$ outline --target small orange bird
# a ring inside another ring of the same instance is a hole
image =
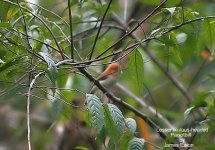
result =
[[[111,63],[113,64],[109,64],[107,68],[97,77],[97,79],[101,85],[108,89],[109,88],[111,88],[116,82],[120,75],[120,71],[121,73],[120,68],[121,70],[119,63]],[[98,90],[97,86],[93,86],[93,87],[90,92],[92,94],[96,93],[97,89]]]

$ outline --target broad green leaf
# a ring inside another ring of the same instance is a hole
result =
[[[107,146],[107,150],[117,150],[117,147],[116,142],[115,142],[111,140],[110,139]]]
[[[167,46],[171,46],[175,47],[177,44],[176,36],[175,32],[171,31],[171,32],[161,37],[161,41]]]
[[[105,126],[102,127],[101,131],[97,134],[97,138],[99,143],[101,143],[101,144],[105,144],[106,138],[108,133],[107,133],[107,128],[105,128]],[[104,116],[105,117],[105,116]],[[105,118],[104,119],[105,119]]]
[[[89,116],[92,123],[92,126],[95,127],[95,128],[97,132],[98,135],[102,129],[104,125],[104,112],[102,104],[100,100],[96,95],[90,94],[86,94],[86,99],[87,107],[89,111]]]
[[[131,131],[126,131],[126,133],[125,131],[121,137],[120,136],[119,145],[119,150],[124,150],[128,149],[129,142],[133,137],[133,133],[129,132]]]
[[[205,20],[203,23],[204,30],[203,35],[203,39],[205,46],[206,44],[208,48],[214,52],[214,46],[211,42],[215,40],[215,23],[214,19],[210,19],[212,20]]]
[[[3,2],[1,2],[0,5],[0,18],[2,21],[6,21],[7,20],[7,16],[6,18],[7,14],[7,13],[11,6],[10,4]]]
[[[121,136],[120,133],[118,126],[116,125],[112,117],[111,113],[107,104],[105,104],[104,107],[105,123],[105,127],[107,130],[107,132],[109,136],[111,141],[117,143],[120,136]]]
[[[11,20],[20,10],[17,6],[11,5],[7,13],[7,17],[6,15],[7,20]]]
[[[140,94],[142,91],[143,93],[144,85],[144,54],[142,49],[138,49],[138,50],[133,51],[130,55],[128,64],[126,69],[122,75],[122,79],[124,79],[126,83],[127,81],[129,85],[130,83],[130,87],[129,88],[134,92]],[[126,80],[129,79],[131,80]]]
[[[53,90],[48,90],[47,93],[47,97],[51,103],[51,105],[52,107],[50,112],[52,117],[56,119],[61,115],[63,114],[62,111],[62,110],[65,111],[66,111],[65,109],[63,110],[63,100],[62,102],[59,94],[59,92],[61,91],[57,90],[54,92],[51,91]]]
[[[197,94],[197,97],[196,95],[194,99],[191,103],[191,106],[193,106],[197,108],[199,107],[203,107],[207,106],[206,102],[206,98],[212,93],[208,92],[204,93],[206,92],[201,93]]]
[[[178,44],[179,44],[177,40],[176,33],[172,31],[171,33],[170,31],[170,33],[166,35],[161,37],[161,41],[164,43],[168,50],[171,55],[168,57],[166,57],[172,61],[170,62],[172,62],[177,65],[180,66],[183,64],[181,53],[181,51],[178,46]]]
[[[122,134],[125,128],[125,122],[124,117],[122,113],[119,109],[118,107],[113,104],[108,104],[108,107],[112,118],[114,122],[119,130],[119,134]]]
[[[144,139],[136,138],[137,137],[133,138],[129,143],[129,146],[128,150],[144,150],[145,149],[144,144],[145,146],[145,140]]]

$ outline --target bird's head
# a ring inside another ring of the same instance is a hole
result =
[[[120,67],[119,63],[111,63],[113,64],[109,64],[107,68],[105,69],[103,73],[100,74],[98,78],[99,80],[103,80],[107,78],[109,76],[110,76],[114,77],[115,75],[115,77],[119,75],[120,73]]]
[[[106,72],[111,75],[117,75],[120,71],[120,67],[119,63],[113,63],[109,65],[105,70],[105,72]]]

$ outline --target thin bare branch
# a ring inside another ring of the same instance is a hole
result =
[[[71,58],[73,61],[74,57],[74,49],[73,34],[73,28],[72,15],[70,3],[71,3],[70,0],[68,0],[68,7],[69,17],[70,31],[70,40],[71,44],[70,47],[71,51],[70,49],[71,53]]]
[[[31,82],[28,90],[27,103],[27,129],[28,135],[27,133],[28,145],[28,149],[31,150],[31,135],[30,120],[30,100],[31,90],[37,78],[42,74],[44,73],[42,72],[41,72],[37,74]]]
[[[59,50],[60,54],[63,60],[64,59],[65,59],[64,53],[63,53],[62,49],[58,43],[57,39],[56,39],[54,34],[50,28],[47,24],[43,19],[36,15],[30,10],[20,5],[20,6],[17,4],[13,2],[5,0],[2,0],[2,2],[8,3],[12,5],[17,6],[26,11],[39,20],[47,29],[51,35],[53,39],[55,42],[55,43]]]
[[[144,114],[137,109],[132,106],[129,104],[114,96],[105,89],[98,81],[94,78],[83,68],[79,68],[79,71],[82,73],[91,81],[104,93],[105,93],[107,97],[116,102],[120,104],[126,108],[130,110],[135,114],[143,119],[156,131],[158,131],[159,127],[151,120]],[[160,132],[158,132],[161,137],[165,139],[166,139],[166,135],[164,133]]]
[[[89,60],[91,60],[93,53],[94,52],[95,48],[99,35],[101,29],[105,18],[107,13],[110,8],[110,6],[112,2],[112,0],[110,0],[108,5],[102,18],[98,31],[94,42],[93,45],[89,58]]]
[[[191,102],[193,98],[192,97],[182,83],[175,78],[176,77],[172,75],[170,71],[166,71],[165,65],[159,60],[157,58],[146,46],[145,44],[146,40],[145,38],[140,44],[140,45],[144,50],[145,52],[150,58],[160,69],[169,79],[173,84],[182,94],[186,99],[188,102],[189,103]],[[118,18],[120,17],[115,17],[116,21],[125,28],[126,26],[123,22],[123,21]],[[134,40],[135,38],[136,42],[138,42],[142,40],[140,39],[136,36],[136,35],[132,33],[131,35]],[[173,27],[173,29],[176,29],[184,25],[180,24],[180,25]],[[164,34],[166,34],[170,32],[171,31],[172,31],[172,27],[169,32],[165,32]],[[186,22],[184,22],[184,24],[189,24]],[[202,116],[201,112],[198,113]],[[191,22],[193,21],[189,21],[189,23]],[[198,18],[197,20],[199,20]]]
[[[139,21],[141,22],[137,25],[123,36],[117,41],[109,47],[102,52],[101,54],[96,57],[96,59],[99,58],[107,52],[114,47],[124,39],[132,34],[139,26],[139,24],[141,24],[145,22],[147,20],[159,9],[168,1],[166,0],[162,1],[164,2],[160,2],[162,3],[158,6],[150,13],[141,21]]]

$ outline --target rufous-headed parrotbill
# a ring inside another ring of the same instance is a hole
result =
[[[108,89],[109,88],[111,88],[114,84],[115,86],[115,84],[121,73],[121,71],[120,64],[116,62],[114,63],[109,64],[107,68],[97,77],[97,79],[101,85]],[[93,87],[90,92],[92,94],[96,93],[98,89],[97,86],[93,86]]]

